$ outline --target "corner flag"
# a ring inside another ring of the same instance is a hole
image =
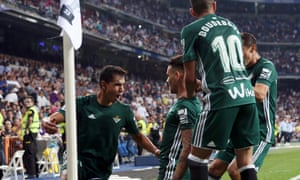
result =
[[[66,32],[70,39],[75,50],[79,49],[82,43],[82,33],[81,20],[80,5],[79,0],[61,0],[60,5],[60,13],[57,22],[58,25]]]

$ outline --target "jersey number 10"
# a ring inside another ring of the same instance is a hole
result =
[[[231,72],[231,68],[234,71],[244,71],[245,69],[244,63],[243,60],[243,54],[241,42],[239,38],[235,35],[231,35],[227,37],[226,42],[223,36],[218,36],[213,40],[212,45],[213,52],[217,52],[218,51],[220,55],[220,57],[223,67],[225,73]]]

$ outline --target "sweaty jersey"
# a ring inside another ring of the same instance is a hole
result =
[[[164,129],[162,142],[160,148],[161,152],[160,153],[160,157],[159,180],[167,180],[172,179],[173,174],[175,170],[179,156],[181,152],[182,147],[181,130],[188,129],[193,129],[196,122],[199,118],[201,110],[201,106],[198,97],[195,97],[191,99],[180,99],[172,106],[167,115],[166,120],[165,129]]]
[[[276,109],[277,87],[277,79],[278,75],[274,65],[271,61],[264,58],[261,58],[256,64],[249,68],[247,68],[247,70],[253,86],[257,83],[261,83],[267,85],[269,88],[267,95],[263,101],[264,102],[257,102],[257,106],[259,115],[260,127],[260,133],[261,139],[265,141],[270,143],[274,143],[274,135],[275,121]]]
[[[247,104],[255,103],[254,92],[250,82],[247,77],[247,73],[244,64],[241,38],[240,33],[235,25],[227,19],[218,16],[214,14],[209,14],[184,27],[181,33],[181,41],[184,49],[183,62],[193,61],[197,61],[197,68],[202,81],[202,89],[204,97],[203,96],[204,105],[203,110],[212,110],[230,107]]]
[[[88,171],[88,177],[82,178],[85,179],[96,177],[106,179],[111,174],[112,168],[112,164],[116,156],[118,144],[118,138],[121,130],[124,126],[128,132],[132,134],[137,134],[139,131],[135,121],[133,112],[128,105],[123,104],[119,102],[116,102],[110,106],[103,106],[98,103],[96,95],[90,95],[92,96],[78,97],[76,100],[76,120],[71,120],[77,122],[78,157],[79,171],[81,167]],[[58,111],[64,115],[65,114],[64,107]]]

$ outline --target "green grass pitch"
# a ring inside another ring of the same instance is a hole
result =
[[[300,180],[300,144],[293,144],[289,146],[280,146],[279,144],[277,148],[272,148],[269,152],[267,156],[261,169],[259,170],[258,175],[258,179],[261,180]],[[227,173],[223,176],[222,180],[228,180],[230,179]]]

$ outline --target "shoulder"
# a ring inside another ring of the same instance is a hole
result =
[[[200,28],[203,23],[204,23],[204,19],[200,18],[202,19],[198,19],[194,21],[189,24],[184,26],[182,29],[181,34],[184,35],[190,35],[190,33],[198,33],[199,31],[199,26]]]
[[[118,106],[124,108],[130,108],[130,105],[119,101],[117,101],[113,104],[116,106]]]
[[[191,111],[200,111],[201,106],[199,98],[195,96],[196,97],[190,98],[186,99],[188,98],[179,99],[177,103],[177,107],[180,109],[182,108],[186,108]]]
[[[270,60],[266,58],[262,57],[261,60],[262,63],[264,64],[268,64],[274,66],[274,63]]]
[[[79,96],[76,98],[76,102],[80,104],[89,104],[97,98],[96,95],[91,95],[87,96]]]
[[[272,73],[277,72],[276,69],[276,68],[273,62],[272,61],[265,58],[261,58],[260,62],[261,61],[260,65],[261,63],[261,68],[264,69],[269,69],[267,70],[274,72]]]
[[[195,96],[191,98],[183,98],[178,100],[178,104],[184,106],[188,106],[200,104],[200,101],[198,97],[196,96]]]
[[[112,106],[114,108],[118,108],[118,110],[120,110],[128,112],[132,112],[133,114],[133,111],[130,106],[129,104],[126,104],[119,101],[115,102]]]
[[[32,107],[28,109],[27,112],[28,115],[35,114],[33,113],[37,112],[37,109],[34,107]]]

